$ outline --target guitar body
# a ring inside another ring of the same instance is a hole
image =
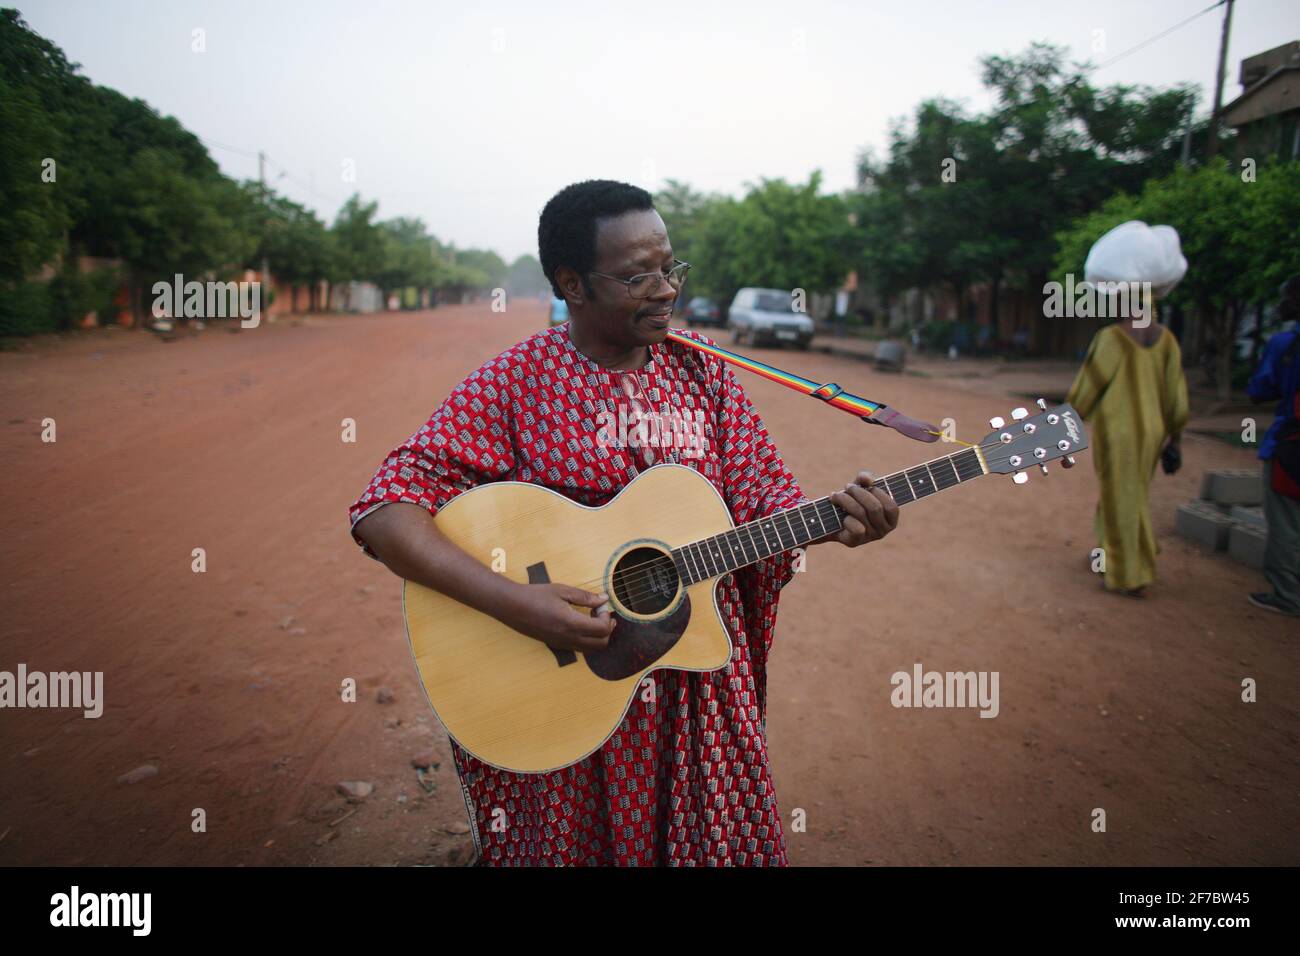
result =
[[[616,624],[608,649],[595,655],[557,651],[437,591],[407,581],[404,608],[408,637],[430,704],[452,739],[480,760],[499,768],[519,772],[541,772],[568,766],[595,751],[616,730],[647,672],[659,668],[710,672],[726,665],[733,648],[715,599],[716,576],[684,587],[671,570],[671,549],[732,529],[734,523],[724,502],[708,479],[684,465],[661,464],[642,473],[605,506],[588,508],[536,484],[509,481],[486,484],[460,494],[437,513],[437,528],[453,542],[486,565],[503,556],[506,576],[521,583],[554,582],[610,595]]]

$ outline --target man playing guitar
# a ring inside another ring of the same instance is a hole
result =
[[[738,525],[807,502],[739,383],[721,360],[665,339],[688,266],[675,260],[665,225],[644,189],[611,181],[588,181],[566,187],[547,203],[539,223],[539,259],[555,294],[568,304],[569,322],[537,333],[488,361],[459,384],[420,430],[391,452],[350,512],[354,538],[398,576],[447,595],[556,650],[590,653],[605,647],[615,626],[605,596],[562,582],[524,584],[508,579],[461,549],[439,531],[436,513],[457,495],[480,484],[505,480],[538,483],[586,506],[602,506],[645,469],[666,461],[687,465],[712,482]],[[485,764],[451,741],[481,865],[786,865],[786,846],[768,764],[765,735],[766,673],[780,590],[792,577],[796,555],[789,550],[721,578],[717,598],[735,650],[727,667],[707,673],[655,670],[652,693],[636,695],[620,726],[598,750],[573,765],[539,775],[514,773]],[[881,538],[897,527],[898,507],[865,471],[831,499],[847,514],[842,530],[821,539],[855,547]],[[633,428],[625,446],[599,426],[621,407],[635,418],[654,412],[703,422],[703,441],[688,451]]]

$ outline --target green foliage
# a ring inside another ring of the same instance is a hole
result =
[[[240,211],[239,226],[255,243],[244,263],[248,267],[258,269],[264,257],[273,264],[274,275],[293,284],[317,281],[331,277],[336,268],[336,240],[317,216],[299,204],[278,195],[260,183],[250,181],[241,185],[243,207]]]
[[[221,278],[267,259],[275,276],[290,283],[372,281],[384,289],[446,287],[477,289],[503,284],[509,269],[494,252],[445,250],[418,219],[376,220],[377,204],[351,196],[329,229],[313,212],[258,183],[237,184],[222,175],[201,142],[172,117],[163,117],[143,102],[90,83],[55,45],[30,30],[15,10],[0,10],[0,201],[0,295],[4,329],[52,330],[78,318],[86,301],[96,298],[80,278],[59,277],[48,285],[23,282],[43,267],[86,255],[123,259],[130,282],[138,288],[175,275]],[[41,181],[44,159],[54,159],[55,183]]]
[[[478,280],[469,284],[481,289],[498,288],[504,285],[508,272],[508,267],[498,254],[489,250],[468,249],[456,251],[455,261],[463,269],[468,270],[467,275],[479,275]]]
[[[545,292],[549,293],[550,287],[537,258],[531,255],[525,254],[518,257],[510,266],[506,277],[505,286],[513,296],[528,297],[535,297]]]
[[[374,282],[384,269],[386,247],[385,234],[374,220],[377,209],[377,202],[364,203],[359,194],[354,194],[345,203],[336,216],[332,231],[335,236],[338,255],[338,273],[343,277]]]
[[[66,207],[60,200],[58,184],[42,181],[43,160],[60,153],[61,134],[52,118],[31,90],[16,87],[0,74],[0,157],[0,210],[0,281],[17,281],[35,272],[63,248],[65,231],[70,220]]]
[[[120,277],[115,269],[101,269],[89,273],[77,271],[64,270],[49,283],[50,317],[58,329],[67,329],[76,326],[91,312],[97,313],[100,324],[110,319],[115,311],[114,298],[120,283]]]
[[[1181,169],[1168,176],[1147,182],[1137,196],[1120,194],[1058,234],[1059,251],[1055,265],[1058,277],[1070,272],[1081,276],[1089,247],[1105,232],[1124,221],[1135,219],[1152,224],[1168,224],[1177,230],[1189,270],[1168,299],[1194,307],[1203,318],[1218,344],[1217,384],[1219,397],[1227,400],[1235,375],[1232,366],[1237,325],[1248,303],[1275,299],[1282,279],[1300,272],[1300,246],[1295,239],[1300,218],[1300,162],[1260,166],[1254,182],[1243,181],[1240,174],[1217,164],[1192,171]]]
[[[33,281],[10,284],[0,282],[0,337],[26,335],[55,331],[58,327],[58,322],[53,310],[48,282]]]
[[[791,185],[779,179],[762,181],[739,200],[723,197],[701,197],[673,182],[670,186],[669,215],[686,226],[682,239],[664,216],[679,259],[689,255],[693,268],[689,278],[687,295],[707,295],[726,305],[740,288],[753,286],[823,292],[838,288],[850,267],[853,242],[848,208],[841,197],[820,194],[821,172],[814,172],[805,185]]]
[[[114,270],[104,269],[88,273],[74,272],[66,269],[48,281],[36,281],[16,283],[0,283],[0,336],[25,335],[65,330],[78,326],[84,317],[97,311],[100,323],[110,320],[115,311],[114,298],[121,279]]]
[[[238,187],[224,178],[205,183],[187,174],[175,152],[149,148],[136,153],[122,173],[114,216],[118,235],[117,252],[133,269],[138,279],[148,282],[169,278],[176,273],[195,276],[210,273],[224,273],[248,259],[255,246],[256,237],[240,229],[238,212],[242,201]]]
[[[1137,196],[1121,194],[1107,201],[1097,210],[1077,220],[1057,235],[1059,251],[1054,268],[1060,278],[1068,271],[1082,277],[1087,251],[1103,233],[1125,221],[1136,219],[1152,224],[1169,224],[1178,231],[1183,253],[1189,264],[1188,272],[1171,297],[1217,311],[1245,302],[1273,299],[1282,280],[1300,271],[1300,245],[1295,240],[1300,214],[1300,162],[1261,166],[1254,182],[1244,182],[1240,176],[1218,165],[1192,171],[1180,169],[1170,175],[1147,182]]]
[[[668,178],[666,187],[654,196],[654,204],[667,227],[674,254],[677,258],[690,263],[694,266],[699,256],[699,237],[703,219],[711,209],[723,202],[723,197],[716,195],[706,195],[692,189],[687,184]],[[695,274],[689,280],[695,285]],[[702,277],[700,281],[707,284],[707,279]]]
[[[918,106],[913,123],[894,125],[888,159],[879,162],[867,153],[859,159],[860,192],[849,200],[858,216],[858,267],[863,277],[886,301],[908,287],[928,288],[945,283],[960,292],[974,282],[1008,280],[1031,287],[1051,270],[1056,256],[1054,233],[1119,190],[1138,187],[1145,178],[1173,170],[1193,95],[1189,88],[1157,91],[1144,87],[1092,87],[1083,68],[1065,66],[1063,49],[1035,43],[1017,57],[989,56],[981,60],[983,84],[994,96],[994,108],[982,115],[968,115],[957,103],[933,99]]]

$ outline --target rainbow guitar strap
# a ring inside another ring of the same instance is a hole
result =
[[[846,391],[836,383],[819,384],[761,361],[725,349],[715,344],[708,344],[670,330],[666,337],[682,345],[711,355],[802,393],[816,398],[830,406],[852,414],[868,423],[887,426],[912,439],[924,442],[935,442],[942,434],[934,425],[914,419],[884,404],[865,399]]]

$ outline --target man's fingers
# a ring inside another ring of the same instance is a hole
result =
[[[589,592],[583,589],[561,584],[556,587],[560,597],[568,603],[583,607],[595,608],[608,601],[608,594]]]
[[[847,491],[832,493],[831,498],[846,514],[850,518],[856,518],[865,525],[867,521],[867,515],[863,504]]]
[[[860,537],[866,534],[867,528],[863,521],[851,516],[847,516],[844,520],[841,533],[848,532],[851,537]]]
[[[860,471],[853,483],[849,484],[844,491],[834,493],[829,497],[845,514],[841,532],[835,537],[843,543],[853,545],[882,538],[896,527],[898,519],[898,506],[889,493],[887,486],[877,484],[871,471]]]
[[[897,525],[899,513],[898,505],[890,495],[879,486],[871,488],[871,493],[880,500],[889,531],[893,530]]]
[[[892,528],[884,514],[884,504],[878,492],[874,489],[869,489],[858,486],[851,486],[848,493],[862,506],[864,523],[868,524],[874,532],[873,539],[884,535]]]
[[[604,610],[590,614],[575,612],[574,630],[584,637],[607,638],[612,631],[616,621],[608,608]]]

